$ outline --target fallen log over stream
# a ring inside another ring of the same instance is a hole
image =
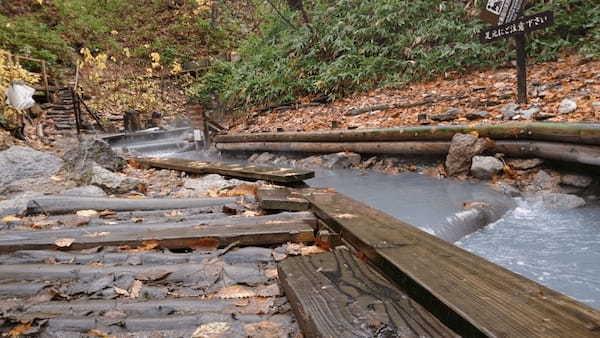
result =
[[[600,124],[571,123],[533,122],[511,122],[502,124],[488,125],[460,125],[438,126],[422,126],[376,129],[336,130],[305,132],[300,133],[294,132],[266,133],[220,135],[215,137],[215,144],[229,143],[272,142],[385,142],[408,141],[448,141],[457,133],[467,133],[476,132],[482,137],[488,137],[495,140],[531,140],[574,143],[583,144],[600,145]]]
[[[230,151],[248,151],[255,152],[259,151],[280,152],[327,153],[344,152],[352,152],[366,154],[391,154],[414,155],[446,155],[450,147],[450,141],[428,142],[414,142],[409,142],[270,142],[220,143],[216,145],[219,150]],[[510,156],[519,157],[525,157],[534,156],[552,160],[564,161],[597,166],[600,166],[600,146],[580,145],[567,143],[532,141],[496,141],[495,145],[491,151],[503,153]]]

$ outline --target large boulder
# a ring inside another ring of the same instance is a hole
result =
[[[490,156],[473,156],[472,163],[470,171],[473,176],[480,179],[489,179],[503,170],[504,164],[498,159],[494,157]]]
[[[145,183],[140,179],[128,177],[117,173],[114,173],[104,168],[97,164],[93,163],[84,170],[79,178],[79,182],[83,184],[94,185],[102,188],[105,192],[119,194],[127,193],[138,189],[142,185]]]
[[[448,175],[452,176],[468,172],[471,166],[471,162],[473,157],[482,153],[490,147],[491,143],[489,140],[483,139],[470,134],[455,134],[452,139],[452,140],[448,155],[445,162],[446,170]]]
[[[62,166],[63,162],[60,158],[48,153],[38,151],[28,147],[18,146],[14,146],[4,151],[0,152],[0,186],[5,186],[15,181],[28,178],[41,177],[48,177],[55,174]]]
[[[125,159],[113,151],[108,143],[99,139],[91,139],[80,143],[80,144],[68,150],[63,157],[65,161],[64,167],[68,172],[72,172],[85,169],[93,162],[100,166],[113,172],[120,171],[125,167],[126,163]]]

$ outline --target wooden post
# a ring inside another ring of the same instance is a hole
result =
[[[76,92],[75,94],[75,89],[72,89],[71,91],[72,97],[73,111],[75,116],[75,120],[76,124],[77,134],[80,135],[81,127],[80,115],[78,110],[77,97]]]
[[[210,137],[210,133],[209,129],[208,120],[206,116],[206,113],[203,109],[201,113],[202,115],[202,124],[203,128],[204,144],[204,148],[207,149],[210,147],[211,142]]]
[[[517,70],[518,92],[518,104],[528,104],[527,85],[527,68],[526,70],[527,63],[526,40],[525,34],[517,34],[515,37],[517,57]]]
[[[50,103],[50,94],[48,82],[47,69],[46,61],[43,61],[42,64],[42,68],[43,78],[46,94],[46,98],[49,103]]]

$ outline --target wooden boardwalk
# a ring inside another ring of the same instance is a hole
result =
[[[286,168],[277,168],[251,165],[247,166],[237,164],[218,162],[207,162],[170,158],[163,159],[161,158],[136,158],[133,160],[143,165],[156,168],[178,170],[190,173],[199,174],[218,174],[229,177],[269,181],[284,184],[300,183],[303,181],[314,177],[314,172],[305,170]]]

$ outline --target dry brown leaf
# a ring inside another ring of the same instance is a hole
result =
[[[281,325],[272,321],[267,320],[259,322],[244,325],[244,329],[248,337],[278,338],[281,337],[286,336],[286,333],[284,329]]]
[[[159,246],[160,242],[156,240],[146,240],[148,241],[143,241],[141,246],[134,248],[133,248],[126,246],[121,247],[121,250],[125,251],[134,252],[141,252],[153,250],[155,248]]]
[[[138,298],[143,287],[143,283],[141,281],[137,280],[135,280],[132,285],[129,291],[129,297],[132,298]]]
[[[77,216],[84,217],[93,217],[98,216],[99,213],[95,210],[80,210],[76,212]]]
[[[265,272],[265,276],[270,279],[277,279],[278,277],[278,271],[276,268],[272,268],[270,269],[266,269]]]
[[[357,215],[349,214],[345,213],[347,214],[338,214],[334,215],[335,217],[343,219],[350,219],[358,217]]]
[[[82,237],[94,238],[99,237],[104,237],[110,235],[110,232],[93,232],[95,233],[91,233],[83,235]]]
[[[113,288],[117,294],[122,295],[126,297],[130,297],[130,293],[126,290],[115,286],[113,286]]]
[[[109,338],[112,337],[108,334],[98,329],[92,329],[87,332],[88,335],[98,336],[99,337],[105,338]]]
[[[70,247],[75,240],[74,238],[61,238],[63,239],[59,239],[54,242],[56,246],[61,247]]]
[[[14,216],[6,216],[0,220],[2,222],[8,223],[9,222],[17,222],[21,221],[21,218]]]
[[[112,216],[117,214],[114,211],[110,210],[104,210],[99,213],[100,218],[101,217],[107,217]]]
[[[213,322],[202,325],[195,330],[191,337],[192,338],[216,338],[225,337],[225,335],[230,328],[230,324],[226,322]]]
[[[135,217],[130,219],[133,223],[141,223],[145,220],[143,218],[139,217]]]
[[[312,246],[308,246],[302,247],[300,251],[302,256],[306,256],[313,255],[326,252],[327,251],[318,246],[314,245]]]
[[[222,299],[226,299],[245,298],[252,297],[256,296],[256,292],[253,290],[247,287],[239,285],[234,285],[232,286],[226,287],[217,292],[215,296]]]
[[[246,210],[241,215],[241,216],[246,217],[253,217],[260,216],[261,214],[261,213],[256,211]]]
[[[31,323],[21,323],[9,331],[8,335],[11,337],[19,337],[25,335],[23,334],[32,328]]]

